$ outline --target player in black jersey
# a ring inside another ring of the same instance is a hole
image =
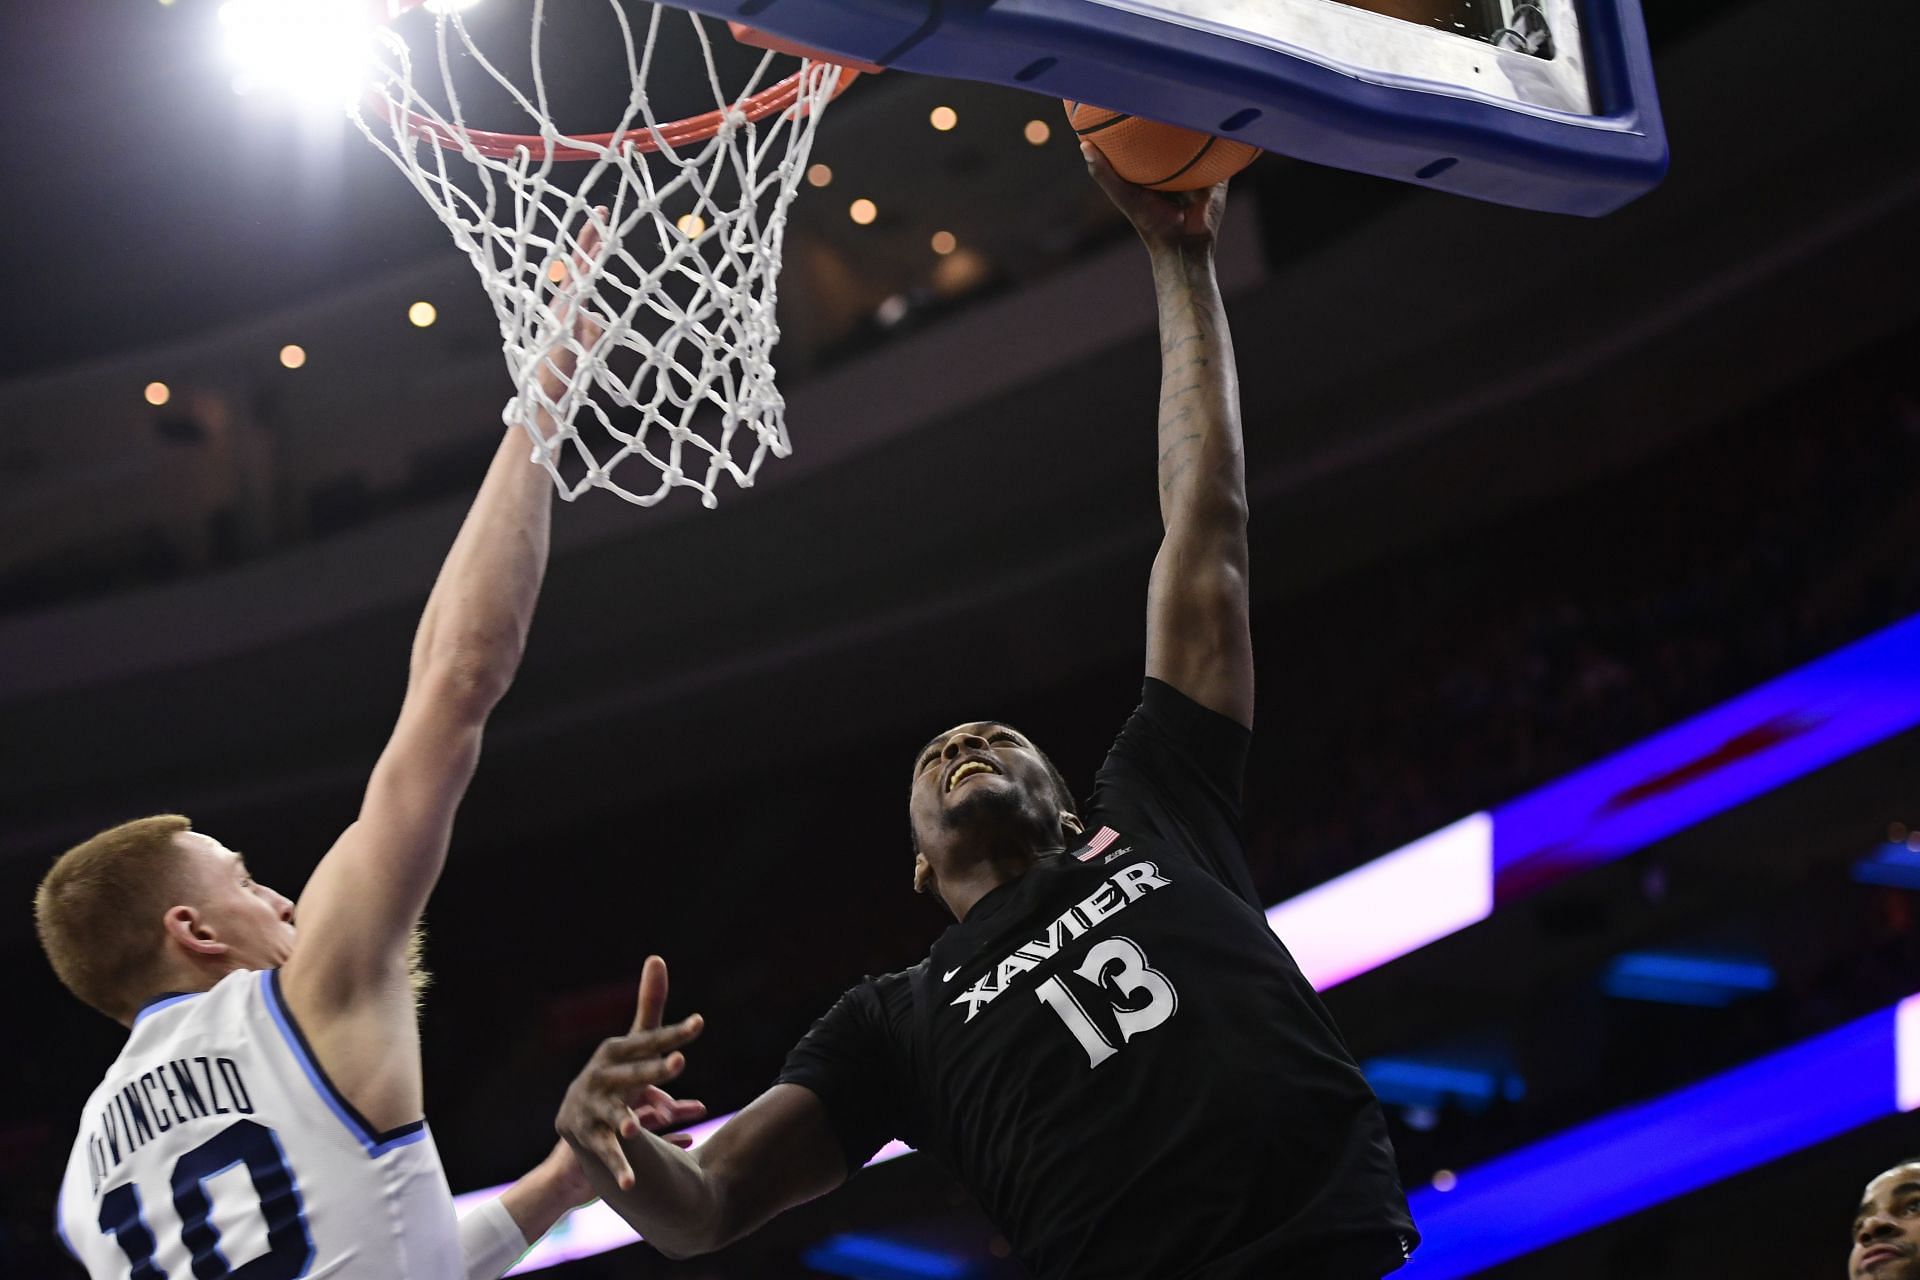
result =
[[[956,919],[918,966],[854,986],[793,1050],[776,1084],[691,1155],[640,1131],[626,1108],[628,1093],[677,1075],[699,1018],[664,1027],[665,965],[648,960],[634,1031],[604,1044],[572,1086],[556,1123],[607,1201],[669,1257],[711,1251],[843,1181],[889,1139],[899,1137],[954,1169],[1036,1276],[1372,1280],[1400,1266],[1416,1242],[1380,1108],[1319,999],[1267,924],[1251,885],[1237,823],[1254,697],[1248,616],[1246,515],[1236,372],[1212,257],[1226,189],[1170,198],[1124,184],[1090,153],[1095,178],[1138,229],[1152,257],[1162,354],[1158,478],[1165,535],[1149,580],[1146,685],[1084,805],[1076,805],[1052,762],[1004,722],[967,723],[932,738],[915,759],[910,803],[917,886],[939,895]]]

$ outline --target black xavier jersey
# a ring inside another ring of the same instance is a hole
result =
[[[791,1053],[779,1079],[817,1093],[853,1169],[895,1136],[953,1168],[1037,1277],[1374,1279],[1398,1267],[1416,1242],[1381,1110],[1325,1009],[1255,904],[1237,826],[1248,731],[1150,678],[1083,811],[1090,836],[983,898],[913,969],[860,983],[837,1003]]]

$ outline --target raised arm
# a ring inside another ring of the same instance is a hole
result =
[[[374,768],[356,820],[323,858],[296,904],[297,943],[281,977],[285,997],[326,1072],[377,1133],[417,1119],[422,1111],[418,1045],[406,958],[409,939],[443,866],[455,813],[476,766],[484,724],[517,671],[547,560],[552,486],[544,469],[528,464],[526,435],[516,426],[508,429],[432,589],[415,635],[406,691],[395,729]],[[574,373],[571,349],[551,355],[539,378],[550,399],[558,400]],[[597,335],[578,319],[575,338],[590,340]],[[596,252],[599,238],[589,229],[582,253]],[[551,430],[551,419],[538,409],[535,424]]]
[[[662,1027],[667,980],[665,962],[651,956],[643,973],[637,1017],[629,1034],[605,1041],[569,1088],[555,1125],[575,1153],[592,1188],[651,1244],[671,1259],[709,1253],[745,1236],[781,1212],[833,1190],[850,1174],[819,1097],[795,1084],[777,1084],[728,1121],[704,1143],[690,1152],[645,1130],[657,1108],[656,1087],[678,1075],[686,1063],[679,1049],[699,1035],[702,1025],[698,1015]]]
[[[1120,181],[1096,150],[1083,146],[1092,176],[1137,229],[1150,254],[1157,303],[1162,372],[1158,417],[1158,489],[1164,536],[1149,579],[1146,674],[1171,685],[1195,701],[1251,728],[1255,685],[1248,610],[1247,516],[1238,387],[1232,345],[1214,266],[1215,241],[1226,199],[1226,184],[1193,193],[1161,194]]]

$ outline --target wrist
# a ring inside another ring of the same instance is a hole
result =
[[[574,1186],[566,1168],[550,1156],[508,1188],[501,1198],[515,1225],[529,1243],[537,1240],[560,1218],[577,1205],[593,1198],[591,1189],[580,1190]]]
[[[1158,278],[1200,282],[1211,280],[1214,274],[1214,242],[1210,239],[1186,239],[1149,245],[1149,249],[1154,275]]]
[[[476,1206],[460,1217],[457,1228],[465,1276],[470,1280],[495,1280],[506,1273],[527,1250],[530,1242],[512,1216],[503,1196]]]

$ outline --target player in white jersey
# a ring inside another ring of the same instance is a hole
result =
[[[129,1041],[83,1109],[81,1129],[62,1184],[56,1218],[64,1240],[94,1277],[242,1276],[252,1280],[314,1276],[496,1277],[567,1210],[593,1196],[570,1153],[559,1150],[493,1204],[469,1213],[455,1226],[447,1183],[423,1120],[376,1133],[333,1085],[307,1045],[281,988],[280,970],[238,970],[206,992],[158,996],[136,1015]]]
[[[140,819],[106,831],[61,855],[34,900],[39,935],[58,976],[80,999],[130,1028],[128,1044],[88,1104],[62,1189],[58,1215],[63,1238],[95,1280],[295,1280],[444,1280],[499,1273],[580,1191],[561,1151],[507,1196],[460,1227],[425,1118],[409,944],[446,856],[453,817],[476,765],[484,723],[516,672],[547,559],[551,486],[517,426],[510,427],[434,585],[416,633],[405,698],[393,734],[374,768],[358,816],[319,863],[296,904],[251,878],[241,857],[174,814]],[[574,353],[556,350],[539,374],[544,393],[557,401],[573,373]],[[655,1124],[680,1123],[700,1110],[655,1092],[644,1099]],[[597,337],[583,317],[572,335],[584,347]],[[597,253],[598,234],[589,229],[580,250]]]

